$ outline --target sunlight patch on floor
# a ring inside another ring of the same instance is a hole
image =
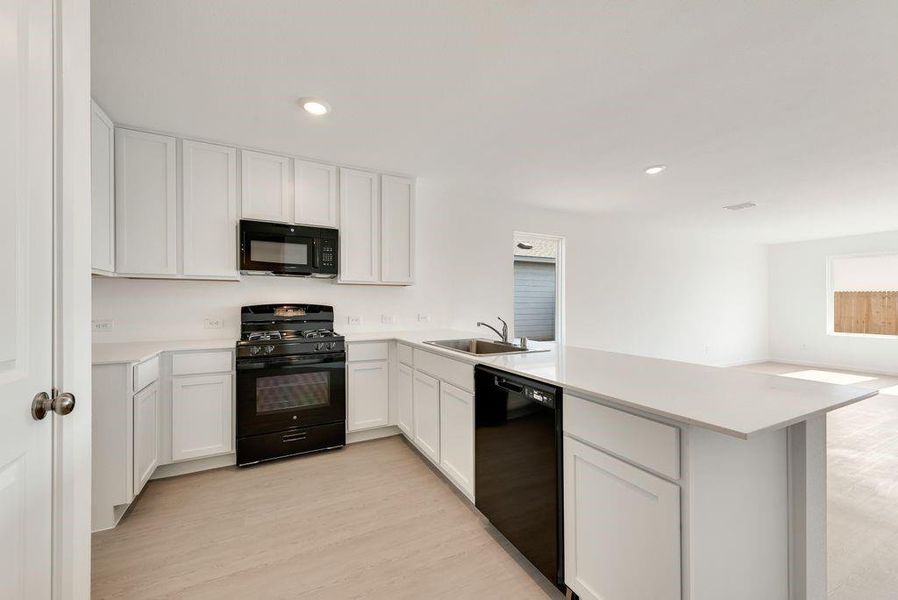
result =
[[[847,385],[854,384],[875,379],[875,377],[856,375],[834,372],[818,370],[803,370],[790,373],[784,373],[782,376],[794,378],[836,384]]]

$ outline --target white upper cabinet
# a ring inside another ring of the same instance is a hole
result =
[[[383,283],[410,284],[414,281],[414,228],[415,183],[412,179],[387,175],[383,175],[381,190],[381,274]]]
[[[116,269],[118,273],[142,275],[174,275],[178,271],[177,244],[176,138],[125,129],[115,129],[115,175]]]
[[[336,228],[338,224],[337,170],[334,166],[294,159],[294,221],[298,224]]]
[[[286,157],[246,150],[241,150],[241,166],[242,180],[241,185],[242,197],[241,218],[290,223],[293,219],[290,177],[290,159]]]
[[[114,189],[114,127],[112,122],[97,104],[92,101],[91,126],[91,181],[92,211],[91,215],[92,225],[92,269],[96,272],[112,274],[115,269],[115,228]]]
[[[237,232],[237,152],[235,148],[185,140],[182,145],[183,263],[183,275],[193,277],[211,277],[234,278],[238,277],[236,244]]]
[[[377,173],[340,168],[340,218],[341,222],[340,241],[340,281],[348,283],[377,283],[380,279],[380,203]]]

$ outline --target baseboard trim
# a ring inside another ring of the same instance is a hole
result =
[[[153,480],[178,476],[213,469],[236,465],[236,453],[230,453],[222,455],[188,461],[168,464],[157,467],[150,479]]]
[[[348,444],[367,441],[377,439],[399,435],[402,431],[396,426],[388,426],[372,429],[347,433],[346,440]]]
[[[823,362],[795,360],[785,357],[772,357],[765,362],[772,362],[811,368],[817,368],[832,369],[851,372],[887,376],[894,377],[898,377],[898,372],[878,369],[873,369],[865,367],[849,366],[842,364],[827,363]]]

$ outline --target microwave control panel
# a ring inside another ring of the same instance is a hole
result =
[[[335,269],[336,265],[336,246],[334,241],[325,239],[321,241],[321,267],[325,270]]]

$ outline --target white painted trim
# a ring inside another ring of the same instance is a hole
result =
[[[90,0],[53,0],[53,156],[53,231],[47,233],[53,244],[53,387],[75,394],[77,408],[66,417],[53,416],[53,431],[52,516],[52,551],[46,566],[52,573],[52,599],[59,600],[90,598],[91,538],[91,274],[92,253],[91,230],[90,143],[92,106],[90,92]]]
[[[898,377],[898,371],[892,371],[863,368],[834,363],[822,363],[818,361],[803,361],[797,360],[787,357],[781,357],[773,356],[768,359],[759,362],[771,362],[804,367],[815,367],[825,369],[831,369],[859,373]],[[752,365],[757,363],[748,363]]]
[[[161,465],[158,466],[148,480],[162,479],[208,470],[236,465],[236,455],[233,451],[229,453],[205,458]]]
[[[555,235],[517,231],[513,231],[512,236],[512,249],[515,237],[522,236],[556,242],[557,248],[555,261],[556,283],[556,291],[555,340],[560,346],[564,346],[566,337],[565,302],[565,283],[566,249],[565,237]],[[514,255],[512,254],[511,268],[514,269]],[[514,289],[512,285],[512,307],[513,301]]]
[[[347,433],[346,438],[347,444],[361,442],[393,436],[401,434],[401,430],[395,425],[391,425],[389,426]]]

